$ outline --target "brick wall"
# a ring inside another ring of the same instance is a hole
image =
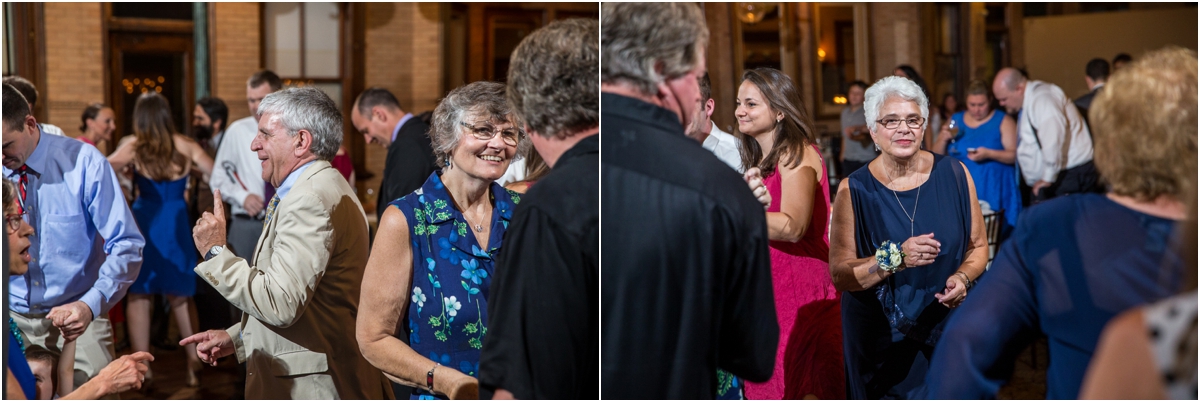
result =
[[[871,53],[874,76],[868,82],[891,75],[896,66],[903,64],[912,65],[923,77],[930,75],[922,64],[920,4],[912,3],[870,3],[870,13],[872,45]]]
[[[44,7],[46,51],[46,88],[39,88],[39,102],[47,111],[47,122],[61,127],[67,135],[74,137],[83,134],[78,130],[80,114],[89,103],[103,102],[105,98],[104,88],[105,76],[104,45],[101,21],[101,8],[99,3],[45,3]]]
[[[225,101],[229,109],[229,118],[231,122],[249,116],[249,111],[246,101],[246,81],[255,72],[260,69],[260,3],[213,3],[214,11],[210,17],[211,31],[211,94]]]
[[[405,111],[416,114],[433,109],[443,94],[443,89],[440,4],[422,3],[368,3],[366,7],[365,60],[365,72],[364,83],[366,87],[380,86],[392,91]],[[364,181],[362,185],[371,194],[365,199],[373,201],[378,190],[385,164],[386,149],[373,145],[367,145],[365,150],[366,168],[377,175],[370,180]]]

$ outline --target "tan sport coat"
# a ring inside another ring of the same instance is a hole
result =
[[[369,255],[368,227],[362,206],[343,177],[327,161],[316,161],[305,170],[285,197],[280,200],[258,241],[252,265],[227,249],[196,267],[194,271],[243,312],[241,322],[226,330],[235,341],[238,362],[248,362],[245,395],[247,399],[392,399],[390,384],[380,371],[367,362],[360,352],[355,336],[355,323],[363,274]]]

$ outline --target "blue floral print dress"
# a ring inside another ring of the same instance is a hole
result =
[[[417,352],[440,364],[477,377],[481,347],[487,331],[487,299],[501,242],[520,196],[495,183],[491,185],[493,210],[487,247],[479,247],[472,226],[454,206],[438,172],[434,172],[419,190],[390,203],[403,212],[409,224],[413,255],[413,278],[406,323],[410,346]],[[415,389],[409,399],[440,399],[423,389]]]

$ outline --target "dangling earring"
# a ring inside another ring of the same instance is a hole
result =
[[[875,149],[877,152],[881,151],[880,146],[879,148],[878,143],[874,143]]]
[[[451,160],[449,156],[448,156],[446,157],[445,158],[445,165],[447,169],[451,168],[452,167],[451,162]]]

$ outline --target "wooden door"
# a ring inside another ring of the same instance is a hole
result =
[[[112,143],[117,144],[122,136],[133,134],[132,114],[137,99],[143,92],[156,91],[162,93],[167,99],[172,112],[173,128],[179,133],[189,132],[194,104],[193,40],[191,34],[147,32],[110,32],[110,102],[116,116],[116,129]]]

